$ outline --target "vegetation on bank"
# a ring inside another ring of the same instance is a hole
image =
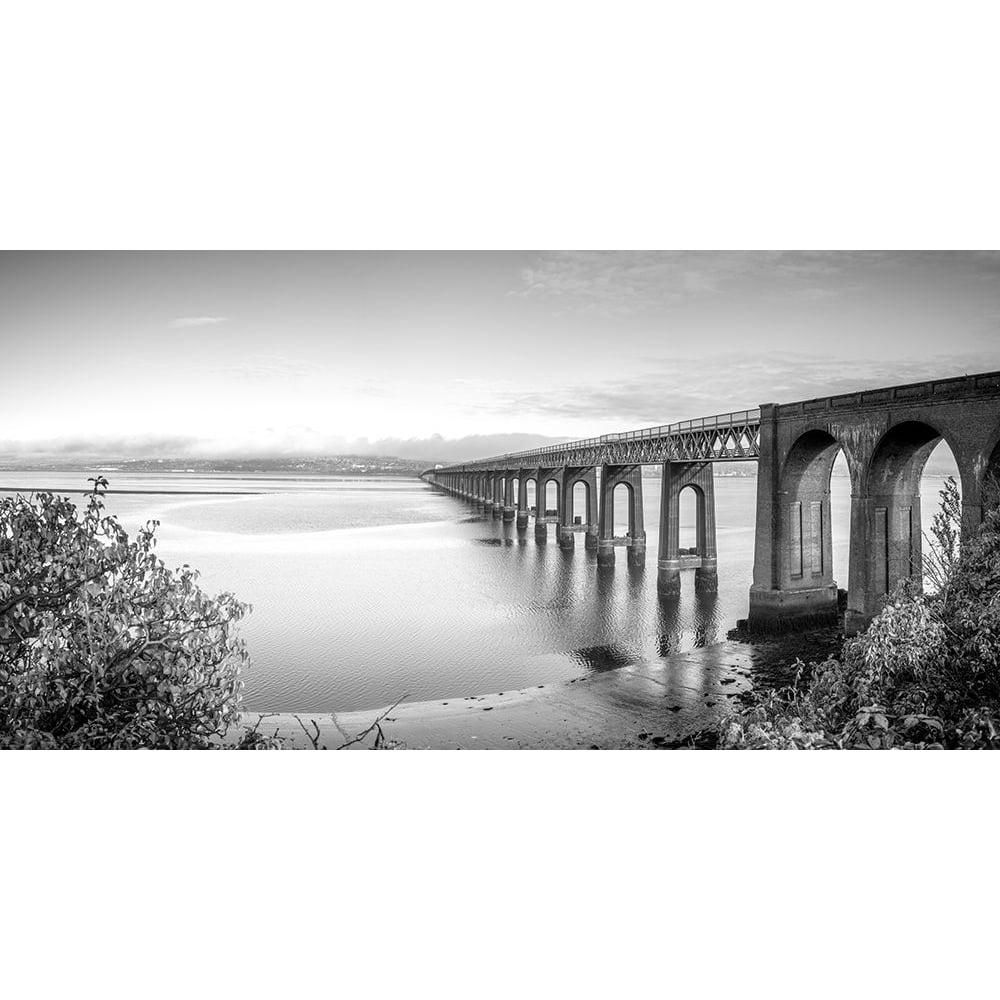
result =
[[[958,749],[1000,748],[1000,511],[995,503],[989,504],[981,530],[959,547],[961,505],[955,481],[950,478],[942,492],[942,508],[933,521],[924,566],[931,583],[928,595],[904,583],[894,591],[865,634],[845,641],[840,658],[800,666],[795,683],[782,690],[750,692],[742,708],[720,721],[717,746],[730,749],[826,748],[831,749],[949,748]]]
[[[0,749],[281,749],[289,739],[262,731],[263,714],[254,725],[241,725],[242,671],[249,666],[249,654],[236,628],[252,608],[226,592],[212,598],[198,586],[199,573],[186,564],[171,571],[155,553],[157,521],[149,521],[132,539],[114,516],[105,513],[103,495],[109,482],[98,476],[82,511],[69,498],[48,492],[0,498]],[[357,745],[373,735],[375,749],[391,749],[399,745],[385,738],[381,724],[395,705],[376,717],[371,726],[334,749]],[[321,750],[318,728],[314,733],[296,718],[313,748]]]
[[[215,746],[239,717],[242,682],[239,674],[250,658],[235,628],[250,608],[228,592],[211,598],[197,586],[198,572],[186,566],[170,571],[154,553],[156,521],[149,522],[132,540],[114,517],[105,514],[102,494],[108,482],[99,476],[82,512],[67,498],[48,493],[0,498],[0,748],[197,748]]]

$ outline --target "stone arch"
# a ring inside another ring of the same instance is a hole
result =
[[[861,490],[852,503],[852,529],[848,615],[844,624],[849,632],[860,631],[877,614],[885,597],[901,580],[909,580],[918,588],[923,580],[920,488],[923,469],[931,453],[941,440],[945,440],[954,455],[956,451],[939,429],[924,421],[906,420],[891,426],[877,442],[863,472]]]
[[[527,473],[523,478],[525,495],[525,506],[528,511],[533,505],[537,507],[537,497],[539,492],[538,485],[538,480],[536,476]],[[530,485],[531,492],[528,491]]]
[[[918,489],[924,466],[932,451],[945,436],[935,427],[923,421],[907,420],[892,426],[883,434],[876,445],[868,462],[864,477],[864,492],[868,496],[890,495],[905,490]],[[954,454],[955,449],[947,442]]]
[[[777,514],[783,521],[781,535],[785,543],[781,546],[779,572],[782,589],[791,590],[828,590],[823,602],[836,608],[837,584],[833,577],[833,559],[831,497],[831,474],[839,454],[844,450],[850,470],[852,463],[840,441],[826,430],[814,428],[801,433],[791,445],[781,466],[779,494],[782,509]]]
[[[615,526],[615,495],[617,488],[622,485],[626,487],[628,535],[627,550],[629,565],[636,568],[644,567],[646,537],[643,520],[642,497],[642,471],[639,465],[616,466],[606,465],[601,467],[599,488],[600,498],[598,538],[598,566],[610,566],[614,564],[614,547],[616,543]]]
[[[571,485],[567,497],[568,517],[580,516],[583,523],[588,524],[596,522],[594,514],[594,506],[596,499],[590,483],[585,479],[577,479]]]
[[[679,522],[682,518],[683,507],[688,496],[693,499],[695,516],[694,532],[693,539],[684,537],[682,525],[678,524],[680,554],[702,556],[705,552],[706,526],[706,497],[703,489],[697,483],[686,483],[678,492],[677,497]],[[694,541],[693,546],[687,545],[688,540]],[[693,548],[693,551],[686,551]]]
[[[617,524],[621,519],[619,515],[620,509],[618,501],[625,497],[626,516],[624,520],[627,526],[626,530],[628,535],[634,536],[636,532],[636,504],[635,491],[632,483],[624,480],[615,484],[610,493],[612,520],[612,525]]]
[[[539,516],[547,516],[547,510],[554,510],[557,517],[561,512],[562,506],[559,495],[559,480],[557,476],[548,475],[541,478]]]

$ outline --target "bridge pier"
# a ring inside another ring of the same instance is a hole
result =
[[[514,490],[514,485],[513,481],[517,475],[506,470],[502,475],[503,493],[502,519],[504,523],[514,522],[517,499]]]
[[[613,566],[615,562],[614,548],[622,544],[626,547],[628,564],[635,569],[645,566],[645,555],[646,537],[643,518],[641,465],[604,465],[601,472],[599,521],[597,559],[599,567]],[[628,531],[625,537],[614,536],[614,492],[618,485],[626,485],[628,494]]]
[[[662,597],[677,597],[680,593],[681,568],[695,568],[695,591],[701,593],[715,593],[718,589],[713,466],[711,462],[688,463],[665,462],[663,466],[658,557],[657,564],[657,590]],[[685,488],[689,488],[696,494],[696,552],[681,554],[679,545],[680,495]]]
[[[575,534],[581,531],[585,533],[585,549],[597,548],[598,530],[597,505],[597,480],[596,467],[567,467],[563,472],[559,501],[560,516],[559,523],[559,545],[567,549],[575,548]],[[575,494],[577,484],[582,484],[585,488],[584,510],[578,516],[575,507]]]
[[[540,467],[535,470],[536,519],[535,524],[535,535],[537,540],[547,540],[547,531],[548,517],[556,516],[557,532],[557,540],[559,536],[560,493],[564,470],[551,467]],[[553,515],[549,515],[546,498],[548,482],[554,482],[556,486],[556,507]]]
[[[516,502],[516,528],[523,529],[527,527],[529,516],[529,510],[527,500],[527,481],[526,472],[523,468],[518,471],[518,488]]]
[[[883,435],[871,435],[870,441],[861,441],[867,472],[858,490],[852,490],[851,544],[849,598],[844,625],[846,634],[856,634],[864,629],[880,610],[885,598],[900,581],[908,580],[919,590],[923,584],[923,575],[920,485],[924,465],[940,439],[940,434],[926,423],[906,422],[896,426]],[[957,440],[955,454],[962,483],[971,485],[976,478]],[[964,522],[969,516],[963,510]]]
[[[776,404],[763,404],[761,411],[753,585],[750,590],[748,622],[757,631],[782,631],[790,628],[835,622],[838,615],[838,590],[832,575],[832,538],[830,522],[830,474],[840,446],[829,433],[810,431],[796,438],[784,430],[780,433],[793,439],[788,444],[780,439]]]
[[[502,513],[504,502],[504,481],[502,476],[498,473],[493,473],[491,483],[491,512],[493,519],[498,520],[502,518]]]

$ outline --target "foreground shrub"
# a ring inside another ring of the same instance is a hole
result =
[[[114,517],[105,514],[101,491],[108,483],[101,477],[82,512],[69,499],[49,493],[0,499],[0,747],[193,748],[212,746],[238,718],[242,685],[239,672],[248,662],[247,651],[235,628],[250,608],[228,593],[210,597],[197,586],[198,573],[186,565],[173,572],[154,554],[156,521],[149,522],[132,540]]]
[[[910,585],[898,586],[865,633],[844,643],[841,658],[800,666],[795,683],[784,690],[752,693],[746,705],[721,722],[718,745],[728,748],[1000,748],[1000,510],[990,509],[979,532],[959,550],[957,545],[960,505],[953,479],[943,492],[941,513],[934,519],[930,549],[934,592],[926,597]]]

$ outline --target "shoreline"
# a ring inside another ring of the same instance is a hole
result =
[[[100,496],[117,495],[193,496],[253,496],[268,495],[263,491],[213,491],[201,490],[193,491],[126,489],[106,489],[100,491]],[[68,489],[60,487],[10,487],[0,485],[0,492],[7,493],[54,493],[60,495],[94,495],[94,489]]]
[[[385,739],[406,749],[671,749],[695,745],[696,736],[716,723],[730,705],[757,684],[781,684],[797,655],[821,656],[833,636],[829,631],[752,644],[734,639],[661,658],[559,682],[494,693],[398,704],[381,724]],[[301,728],[303,724],[313,733],[319,748],[334,749],[368,729],[386,708],[328,713],[242,713],[241,726],[253,726],[260,718],[259,731],[284,737],[289,749],[311,749],[312,741]],[[370,749],[375,739],[374,733],[350,749]]]
[[[726,710],[754,687],[779,688],[793,681],[796,661],[819,661],[838,655],[844,638],[841,623],[800,633],[747,637],[734,628],[722,642],[567,680],[499,692],[399,703],[381,724],[385,739],[405,749],[671,749],[698,748],[698,735],[713,727]],[[343,712],[242,712],[240,727],[258,725],[261,732],[283,736],[289,749],[312,749],[312,737],[322,749],[335,749],[364,732],[389,706]],[[373,733],[349,749],[371,749],[376,737]]]

